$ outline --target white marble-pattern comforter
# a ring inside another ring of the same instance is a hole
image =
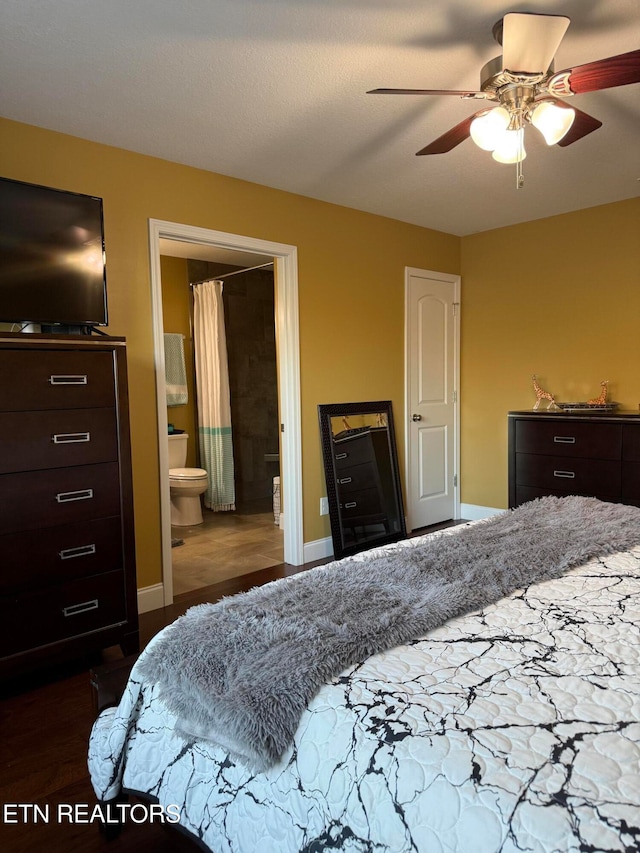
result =
[[[90,740],[89,767],[97,798],[112,799],[123,788],[157,798],[162,805],[179,805],[181,825],[216,853],[319,853],[326,850],[437,853],[450,850],[465,853],[584,851],[636,851],[640,849],[640,547],[590,563],[558,579],[527,588],[479,612],[455,619],[421,639],[374,656],[344,672],[322,688],[303,715],[292,747],[275,768],[257,775],[233,763],[222,749],[200,740],[187,744],[173,734],[174,721],[151,685],[139,682],[135,667],[119,707],[105,710],[95,723]]]

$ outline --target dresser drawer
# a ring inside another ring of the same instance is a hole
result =
[[[119,571],[73,581],[51,588],[19,596],[7,596],[0,598],[0,614],[2,653],[6,656],[37,647],[123,623],[127,618],[125,602],[124,572]]]
[[[121,519],[114,517],[42,529],[36,537],[32,531],[0,535],[0,553],[2,557],[2,566],[0,570],[0,595],[16,594],[38,587],[50,587],[61,582],[121,569],[123,565]]]
[[[622,446],[622,424],[612,424],[578,423],[574,421],[533,421],[521,420],[516,423],[515,448],[516,453],[527,453],[568,457],[577,457],[619,460]]]
[[[335,442],[334,453],[335,466],[337,472],[354,465],[358,465],[367,462],[375,462],[375,456],[372,442],[369,432],[356,437]]]
[[[0,534],[31,530],[111,516],[120,514],[119,466],[116,462],[106,464],[81,466],[73,468],[0,475]]]
[[[640,499],[640,461],[636,462],[626,462],[623,468],[622,477],[622,498],[623,502],[629,502],[636,504]]]
[[[640,462],[640,426],[623,425],[623,432],[622,457],[624,461]]]
[[[576,493],[569,490],[535,488],[528,486],[522,486],[518,485],[515,489],[515,499],[514,506],[519,506],[524,503],[528,502],[532,500],[548,496],[553,496],[563,498]],[[593,495],[587,495],[588,498]]]
[[[350,466],[339,472],[336,481],[337,488],[338,492],[341,497],[356,490],[370,488],[378,479],[376,466],[373,462]]]
[[[0,353],[0,386],[2,393],[0,400],[0,411],[41,410],[71,408],[115,406],[114,357],[112,352],[94,351],[33,350],[5,349]]]
[[[116,412],[114,408],[91,408],[49,411],[9,412],[0,413],[0,470],[6,473],[116,461],[118,453]]]
[[[517,453],[515,458],[517,486],[527,486],[547,490],[560,490],[565,493],[589,496],[619,496],[621,487],[621,474],[619,461],[604,459],[592,459],[545,456],[523,453]]]
[[[370,488],[350,493],[344,501],[340,499],[340,514],[343,522],[348,523],[349,520],[359,519],[370,516],[383,517],[383,510],[380,498],[380,494],[378,488]]]

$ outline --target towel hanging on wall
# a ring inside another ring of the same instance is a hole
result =
[[[188,401],[188,395],[183,334],[164,333],[166,396],[167,406],[185,405]]]

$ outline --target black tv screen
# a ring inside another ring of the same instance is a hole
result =
[[[31,323],[77,327],[107,325],[106,280],[102,198],[0,178],[0,322]]]

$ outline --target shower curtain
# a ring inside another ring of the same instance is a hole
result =
[[[205,506],[215,511],[235,510],[235,491],[229,383],[226,340],[222,296],[223,282],[211,280],[194,285],[194,341],[200,456],[201,463],[209,475],[209,486],[204,497]]]

